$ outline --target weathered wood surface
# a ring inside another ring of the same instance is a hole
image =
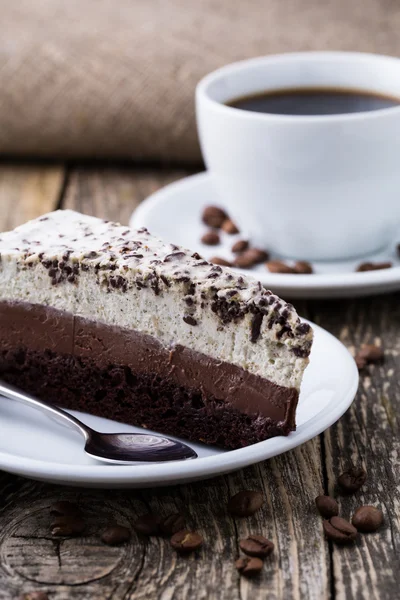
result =
[[[367,598],[373,600],[393,599],[400,596],[400,439],[399,435],[400,393],[400,294],[390,295],[340,303],[336,302],[309,303],[314,321],[327,328],[352,350],[362,343],[376,343],[382,345],[386,351],[383,365],[369,366],[361,376],[358,395],[350,410],[332,427],[323,435],[326,473],[329,492],[333,494],[336,478],[350,463],[363,465],[368,473],[367,483],[356,496],[341,499],[340,508],[342,515],[349,518],[356,508],[364,503],[381,507],[385,516],[385,526],[380,533],[365,535],[359,540],[356,548],[333,548],[333,568],[336,597],[350,599]]]
[[[387,351],[383,366],[370,367],[363,377],[356,402],[340,422],[323,435],[289,453],[230,475],[190,485],[142,491],[105,491],[65,488],[33,482],[0,472],[0,600],[7,600],[27,591],[44,590],[55,600],[149,599],[274,600],[301,599],[384,599],[397,597],[400,584],[399,559],[399,523],[400,519],[398,414],[400,407],[399,374],[400,294],[378,298],[339,302],[296,303],[300,311],[331,331],[350,347],[379,338]],[[62,168],[45,167],[26,169],[8,167],[0,171],[0,201],[11,198],[0,213],[0,231],[57,205],[127,222],[134,207],[153,190],[183,175],[182,170],[157,172],[150,169],[81,168],[70,171],[64,187]],[[380,504],[385,512],[386,524],[380,533],[362,537],[354,548],[333,548],[324,541],[320,518],[315,514],[313,499],[325,489],[333,493],[336,476],[350,461],[364,463],[369,473],[368,485],[357,497],[341,499],[342,512],[347,517],[359,503]],[[187,516],[188,524],[201,532],[207,542],[197,556],[178,558],[166,539],[154,538],[145,541],[134,535],[130,544],[120,548],[110,548],[99,542],[99,532],[111,517],[128,525],[149,508],[164,515],[181,509]],[[238,553],[238,540],[251,532],[262,532],[275,542],[276,552],[266,564],[262,577],[255,581],[240,580],[232,564]],[[88,516],[89,528],[84,538],[56,541],[50,537],[48,507],[56,499],[77,500]],[[230,518],[224,509],[229,495],[243,488],[263,490],[266,500],[263,509],[254,517],[243,520]],[[38,180],[50,181],[41,212],[38,201]],[[19,206],[11,217],[8,211],[18,202]]]
[[[5,231],[11,229],[20,224],[39,215],[57,208],[63,186],[65,169],[61,166],[7,165],[0,165],[0,230]]]

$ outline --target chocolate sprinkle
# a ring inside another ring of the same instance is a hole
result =
[[[253,316],[251,327],[251,342],[254,343],[256,342],[260,335],[262,321],[264,316],[262,313],[258,313]]]
[[[194,326],[198,325],[197,324],[197,321],[192,316],[188,315],[183,317],[183,321],[189,325]]]

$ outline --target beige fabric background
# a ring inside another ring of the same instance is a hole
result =
[[[400,55],[400,0],[55,0],[0,0],[0,153],[10,155],[84,157],[126,157],[174,161],[196,161],[200,157],[194,121],[194,87],[203,75],[217,67],[235,60],[270,53],[311,49],[352,49]]]

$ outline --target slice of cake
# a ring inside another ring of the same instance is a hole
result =
[[[135,231],[121,225],[65,210],[53,212],[0,236],[0,377],[55,404],[166,433],[227,448],[237,448],[278,435],[286,435],[295,429],[295,417],[300,385],[312,344],[312,331],[309,325],[300,321],[293,307],[265,289],[253,278],[240,276],[229,269],[210,264],[197,254],[155,238],[145,228]]]

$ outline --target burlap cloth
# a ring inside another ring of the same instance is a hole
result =
[[[235,60],[270,53],[311,49],[331,49],[371,51],[396,55],[400,54],[400,0],[53,0],[0,0],[0,153],[10,155],[78,157],[132,157],[152,160],[195,161],[200,157],[194,118],[194,87],[201,77],[217,67]]]

